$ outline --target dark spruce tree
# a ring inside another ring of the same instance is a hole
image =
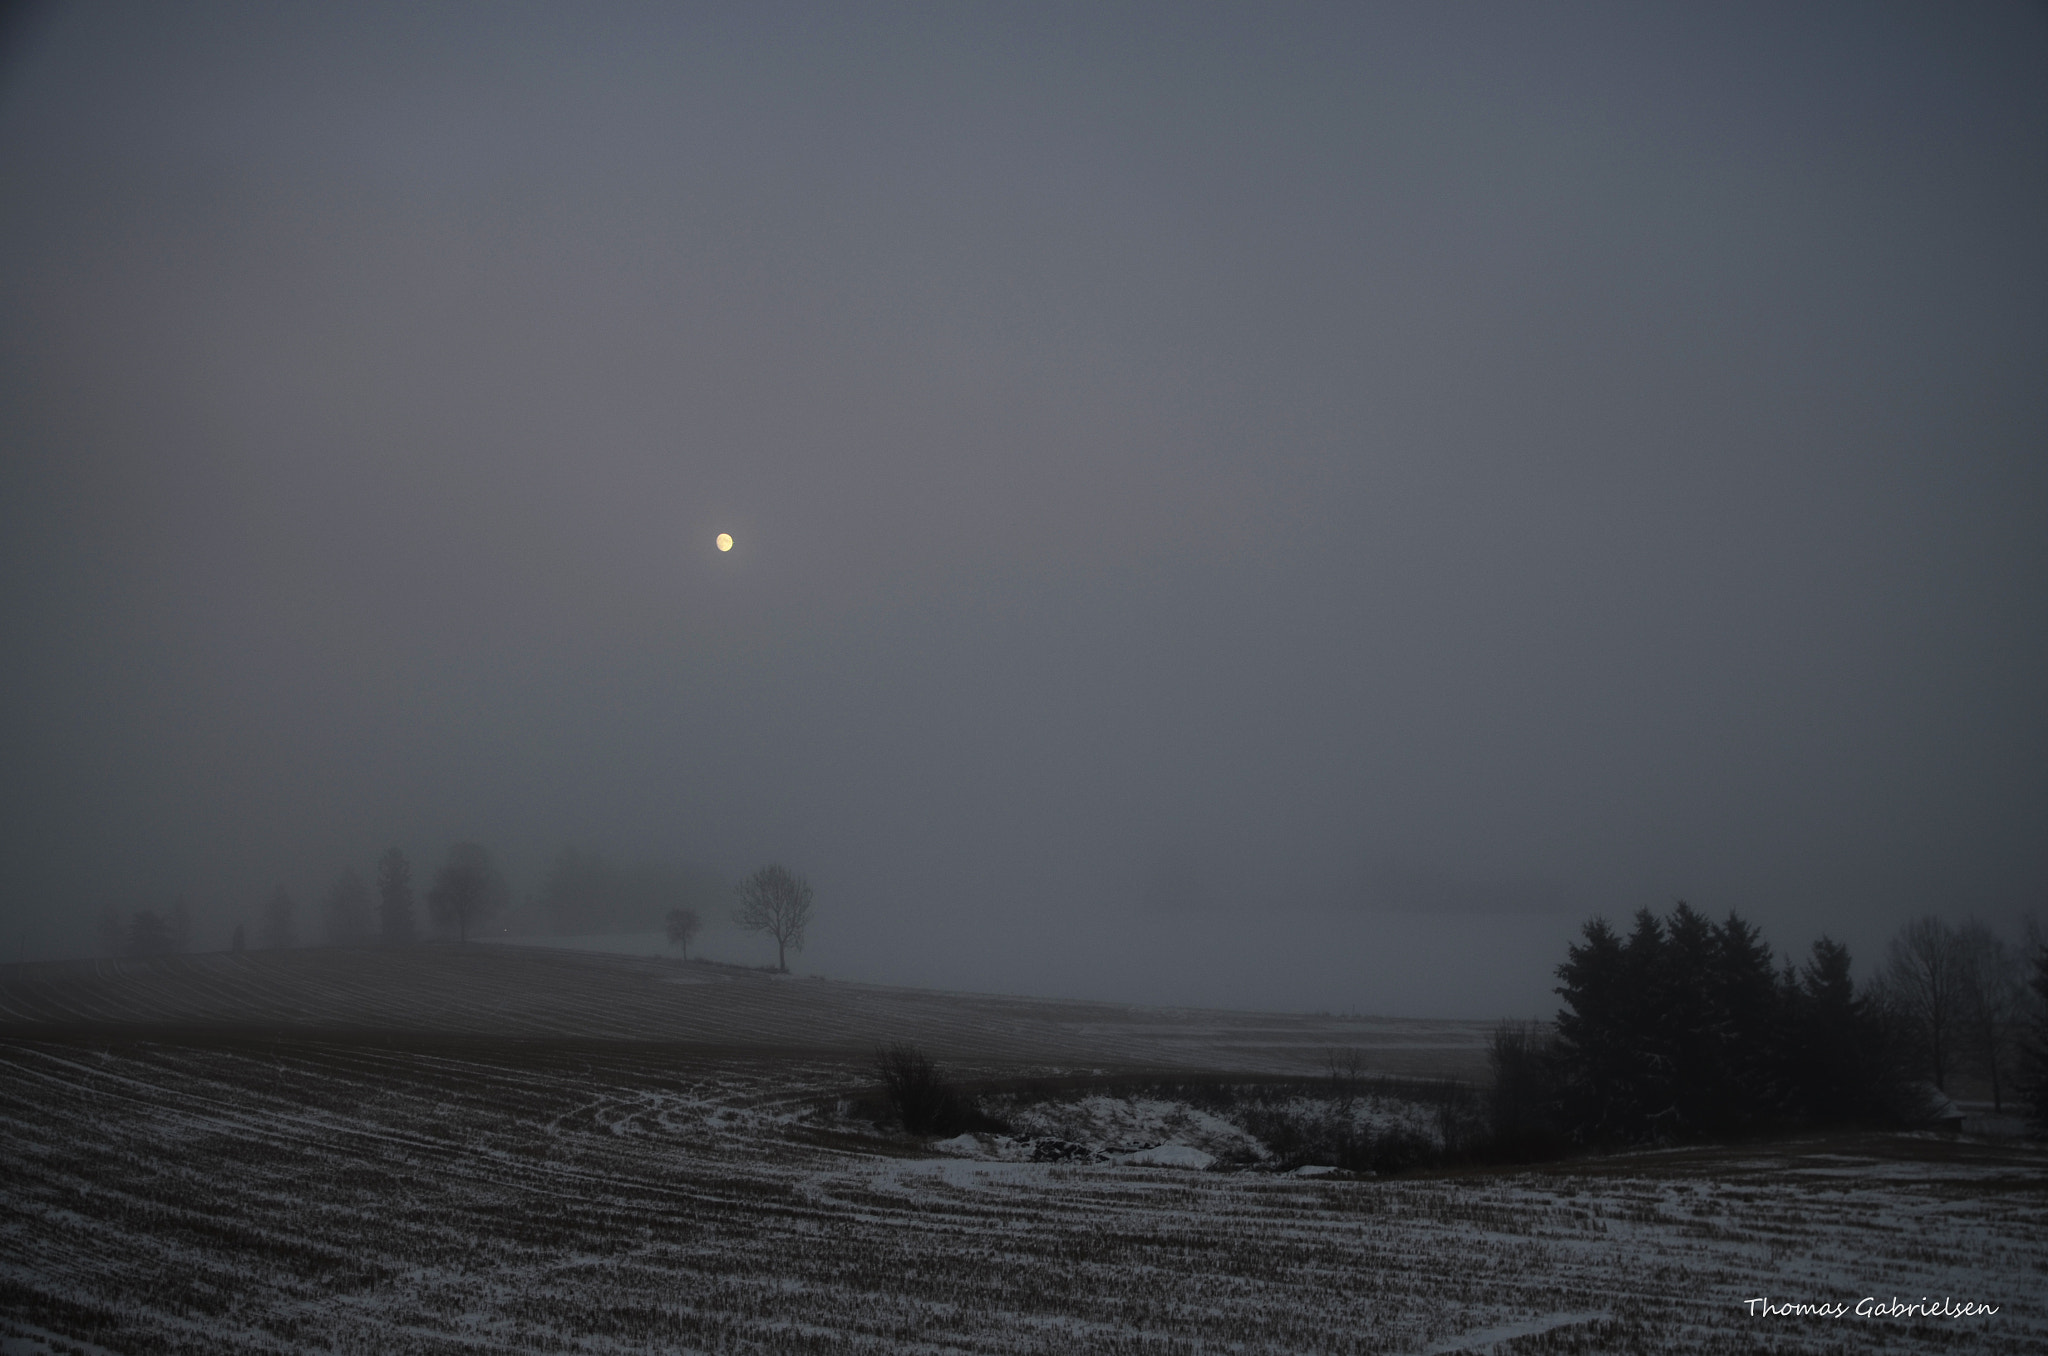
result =
[[[1804,972],[1779,972],[1758,929],[1733,913],[1716,925],[1681,900],[1666,920],[1641,909],[1625,941],[1603,919],[1590,920],[1559,971],[1557,1041],[1548,1062],[1555,1078],[1557,1110],[1563,1131],[1579,1143],[1639,1143],[1658,1139],[1723,1137],[1802,1122],[1880,1121],[1897,1118],[1903,1105],[1895,1058],[1882,1021],[1849,981],[1847,950],[1824,938]]]
[[[1636,1040],[1635,1016],[1623,942],[1604,919],[1594,918],[1584,926],[1582,942],[1571,946],[1558,972],[1564,1005],[1557,1017],[1556,1068],[1560,1114],[1567,1133],[1580,1142],[1607,1142],[1634,1138],[1639,1103],[1637,1071],[1645,1057]]]
[[[1800,1122],[1823,1126],[1888,1123],[1903,1117],[1911,1099],[1901,1050],[1880,1009],[1855,989],[1848,948],[1824,936],[1816,941],[1803,967],[1787,971],[1781,983],[1781,1002],[1787,1017],[1780,1067],[1789,1113]]]

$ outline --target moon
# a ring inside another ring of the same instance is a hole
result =
[[[727,533],[719,533],[716,539],[717,549],[721,552],[730,552],[733,546],[733,537]]]

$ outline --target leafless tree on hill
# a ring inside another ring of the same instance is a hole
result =
[[[1989,1080],[1996,1111],[2004,1111],[2004,1096],[2009,1089],[2026,1016],[2027,986],[2022,961],[2000,936],[1980,922],[1972,921],[1958,932],[1961,1012],[1959,1024],[1960,1045],[1969,1064]]]
[[[695,909],[683,908],[670,909],[666,917],[666,930],[668,941],[681,949],[683,959],[687,960],[690,944],[701,928],[701,920]]]
[[[813,893],[807,881],[777,864],[761,867],[738,886],[739,905],[733,915],[734,923],[746,930],[766,933],[778,943],[778,968],[786,973],[786,950],[801,950],[810,915]]]
[[[1955,1068],[1964,1012],[1962,944],[1955,928],[1940,918],[1928,916],[1908,922],[1890,941],[1881,986],[1882,1003],[1903,1028],[1921,1058],[1924,1071],[1943,1093]]]

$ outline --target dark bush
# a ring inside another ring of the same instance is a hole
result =
[[[1570,1148],[1559,1119],[1556,1055],[1551,1034],[1538,1023],[1503,1022],[1494,1030],[1488,1050],[1492,1079],[1486,1102],[1488,1141],[1485,1157],[1498,1161],[1533,1162],[1562,1156]]]
[[[971,1096],[962,1093],[935,1063],[914,1046],[902,1042],[877,1050],[874,1064],[890,1108],[905,1130],[913,1134],[950,1136],[974,1130],[1001,1131],[1007,1127],[982,1112]]]

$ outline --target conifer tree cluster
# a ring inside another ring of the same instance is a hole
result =
[[[1639,910],[1626,937],[1598,918],[1588,923],[1561,967],[1556,1038],[1542,1062],[1552,1127],[1578,1143],[1630,1143],[1665,1138],[1713,1137],[1796,1124],[1885,1123],[1912,1111],[1913,1093],[1899,1070],[1893,1035],[1882,1011],[1854,987],[1847,948],[1824,937],[1815,943],[1805,965],[1778,970],[1758,930],[1734,914],[1717,924],[1681,902],[1667,918]]]

